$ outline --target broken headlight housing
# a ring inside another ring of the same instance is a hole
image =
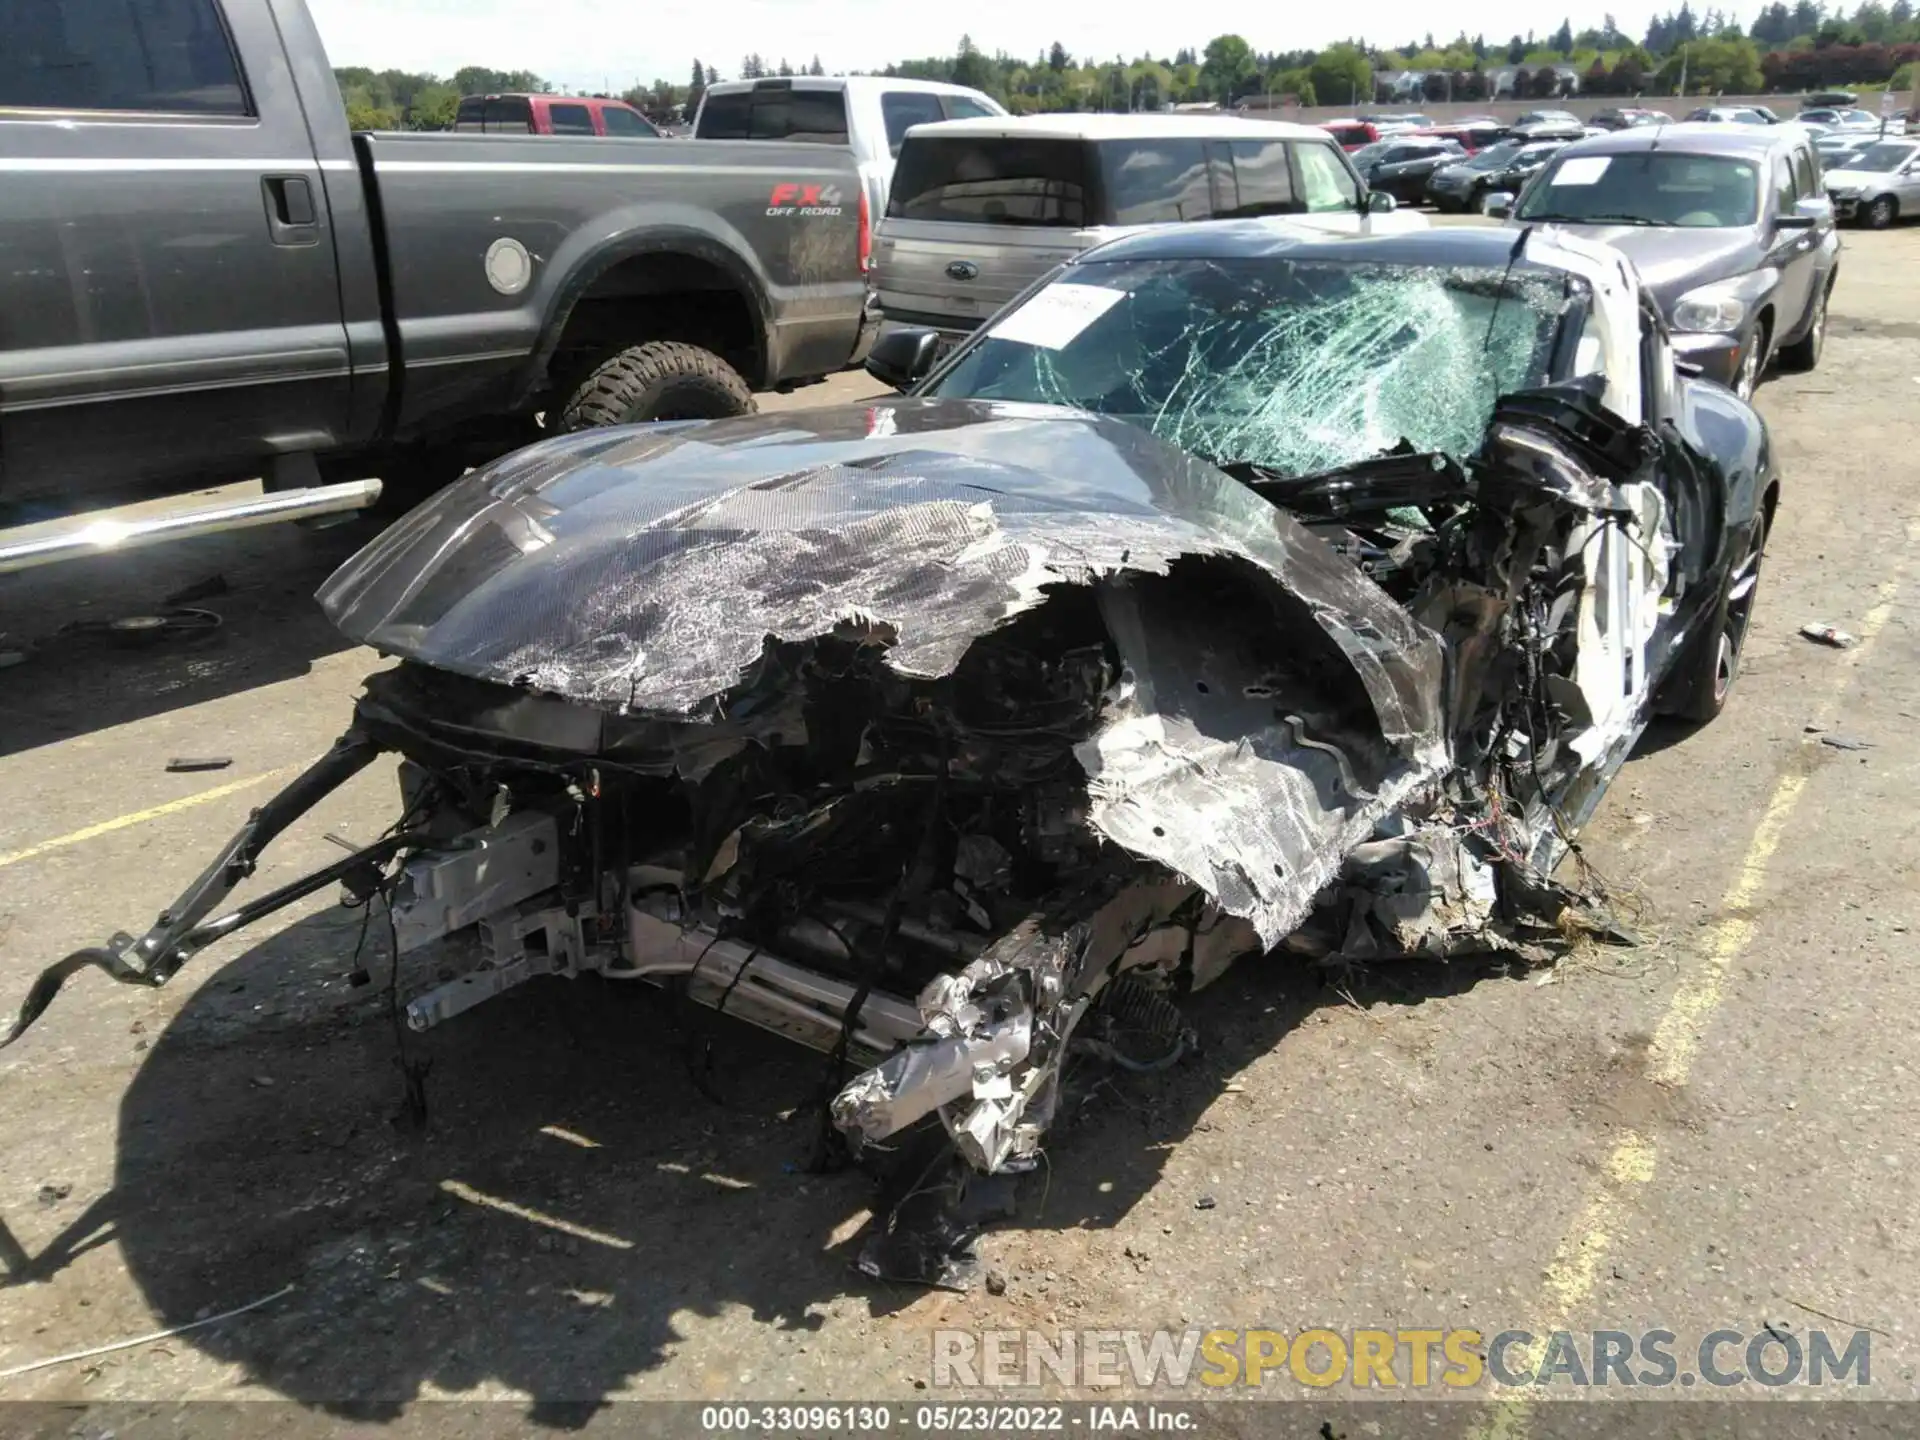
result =
[[[1681,296],[1674,306],[1672,322],[1675,331],[1726,334],[1738,331],[1745,322],[1749,307],[1736,293],[1737,281],[1723,281],[1699,287]]]

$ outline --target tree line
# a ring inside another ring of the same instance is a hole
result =
[[[1532,32],[1500,42],[1463,32],[1442,45],[1430,34],[1400,47],[1380,48],[1355,39],[1318,50],[1260,52],[1238,34],[1217,36],[1200,49],[1130,60],[1075,57],[1057,41],[1031,58],[983,52],[965,35],[952,55],[896,61],[879,74],[961,83],[991,95],[1015,112],[1155,109],[1181,103],[1239,104],[1259,95],[1313,106],[1385,103],[1407,96],[1384,83],[1392,72],[1419,72],[1416,94],[1427,101],[1492,99],[1500,71],[1511,70],[1511,93],[1542,99],[1571,91],[1567,76],[1578,74],[1581,93],[1615,95],[1687,94],[1797,92],[1839,85],[1909,85],[1920,54],[1920,23],[1913,0],[1863,0],[1850,14],[1813,0],[1772,1],[1745,27],[1718,7],[1696,13],[1685,0],[1677,10],[1655,16],[1638,40],[1622,31],[1609,13],[1599,26],[1575,31],[1569,19],[1544,37]],[[554,87],[533,72],[465,67],[450,77],[349,66],[336,72],[355,129],[447,129],[463,95],[549,91]],[[659,78],[618,95],[660,122],[692,115],[706,87],[721,79],[719,68],[696,58],[685,84]],[[737,67],[740,77],[829,74],[818,54],[802,67],[749,52]]]

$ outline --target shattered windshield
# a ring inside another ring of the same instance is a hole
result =
[[[1216,464],[1245,463],[1289,477],[1322,473],[1401,448],[1464,458],[1478,449],[1498,396],[1547,382],[1556,338],[1571,304],[1567,276],[1532,265],[1503,269],[1367,264],[1260,257],[1224,260],[1159,260],[1080,265],[1007,316],[924,392],[934,396],[1054,404],[1121,418]]]

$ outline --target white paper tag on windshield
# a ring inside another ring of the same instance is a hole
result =
[[[1611,156],[1582,156],[1565,160],[1551,178],[1551,185],[1555,188],[1570,186],[1582,186],[1596,184],[1609,167]]]
[[[1061,349],[1126,296],[1125,291],[1099,286],[1075,284],[1055,284],[1040,292],[1018,310],[998,323],[988,332],[991,337],[1051,350]]]

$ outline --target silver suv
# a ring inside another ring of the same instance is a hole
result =
[[[1288,216],[1322,229],[1360,233],[1426,227],[1425,216],[1394,210],[1391,196],[1371,194],[1331,136],[1317,128],[1215,115],[1072,115],[967,120],[917,126],[906,132],[887,211],[875,240],[874,283],[887,324],[933,328],[951,339],[970,332],[1038,279],[1082,251],[1143,226],[1212,219]]]

